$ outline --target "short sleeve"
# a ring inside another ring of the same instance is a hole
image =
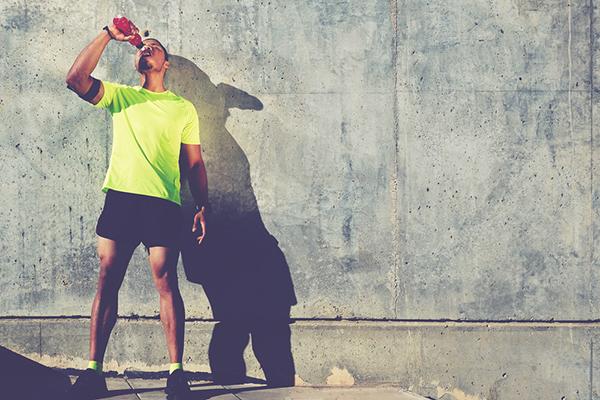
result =
[[[199,129],[199,120],[195,106],[190,101],[189,106],[189,110],[187,113],[189,119],[187,123],[184,127],[181,138],[181,143],[186,144],[200,144]]]
[[[94,107],[99,108],[111,108],[116,94],[118,90],[121,85],[120,84],[104,80],[101,80],[102,84],[104,88],[104,92],[103,96],[98,103],[93,105]]]

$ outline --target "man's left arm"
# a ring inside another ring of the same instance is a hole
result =
[[[190,190],[193,196],[198,210],[205,208],[204,215],[209,211],[208,194],[208,189],[206,169],[202,157],[201,144],[191,144],[181,143],[180,162],[180,168],[183,168],[182,176],[186,176],[188,181]],[[194,219],[194,226],[196,229],[196,221],[198,212],[196,210],[196,215]]]

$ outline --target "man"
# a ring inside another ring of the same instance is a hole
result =
[[[66,81],[68,87],[95,107],[109,109],[113,120],[113,144],[110,162],[102,189],[106,194],[104,206],[95,228],[98,236],[97,251],[101,262],[96,295],[92,305],[90,329],[90,360],[87,368],[72,387],[73,397],[80,399],[96,398],[107,394],[106,382],[102,374],[102,364],[109,337],[117,318],[117,297],[125,272],[134,250],[142,241],[146,249],[155,285],[160,296],[160,316],[166,338],[170,360],[169,374],[165,390],[168,398],[184,398],[190,391],[182,366],[184,335],[184,305],[178,287],[176,271],[177,267],[182,219],[180,192],[180,179],[186,174],[196,205],[192,232],[199,246],[206,234],[206,214],[208,209],[207,176],[201,154],[198,116],[193,103],[164,88],[164,78],[169,65],[167,50],[157,39],[143,39],[144,46],[136,52],[134,65],[140,76],[140,86],[132,86],[96,79],[90,75],[95,68],[103,51],[111,40],[126,42],[139,30],[135,26],[132,35],[126,36],[113,25],[107,26],[82,50],[68,73]]]

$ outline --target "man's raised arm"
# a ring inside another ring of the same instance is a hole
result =
[[[67,87],[83,99],[93,104],[97,104],[102,98],[104,91],[103,86],[99,80],[90,75],[96,67],[99,60],[104,50],[111,39],[122,41],[127,41],[132,38],[138,30],[135,26],[132,35],[126,36],[112,24],[108,27],[108,31],[103,29],[81,52],[77,57],[70,69],[66,78]]]

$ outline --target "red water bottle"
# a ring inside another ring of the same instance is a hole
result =
[[[121,32],[127,36],[131,35],[133,32],[133,28],[131,23],[126,17],[118,15],[113,19],[113,23]],[[129,39],[129,43],[138,48],[143,48],[142,40],[141,36],[137,33],[135,33],[133,38]]]

